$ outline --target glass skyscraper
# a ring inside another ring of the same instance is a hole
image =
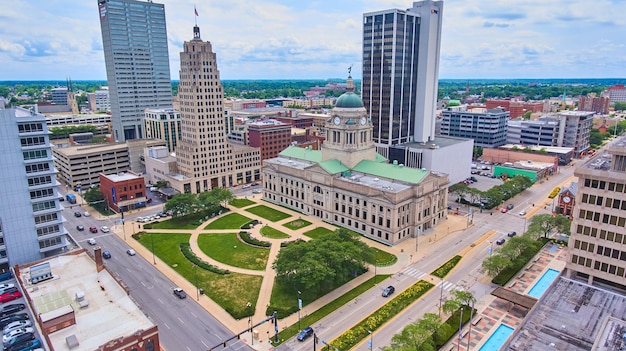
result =
[[[110,98],[114,138],[118,141],[143,138],[142,122],[146,108],[172,108],[172,96],[164,5],[149,1],[125,0],[98,0],[102,36]]]
[[[437,96],[443,2],[427,0],[413,3],[413,7],[406,10],[393,9],[374,12],[364,14],[363,31],[363,71],[362,98],[374,126],[374,140],[377,146],[386,146],[412,142],[427,142],[435,138],[435,111]]]

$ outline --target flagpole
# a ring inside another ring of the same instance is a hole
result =
[[[194,18],[195,26],[197,26],[197,20],[198,14],[195,4],[194,7],[194,14],[195,14]]]

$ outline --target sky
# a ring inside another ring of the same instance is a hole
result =
[[[475,0],[444,0],[439,79],[589,78],[625,78],[626,72],[626,0],[505,0],[497,1]],[[194,20],[199,24],[202,39],[211,42],[216,53],[221,79],[312,79],[345,78],[351,64],[353,78],[361,78],[363,13],[393,8],[406,9],[412,6],[412,1],[380,0],[160,0],[153,1],[165,4],[171,79],[179,80],[179,55],[184,41],[192,40]],[[98,12],[97,0],[0,0],[0,80],[98,80],[107,80]],[[194,3],[199,15],[194,16]]]

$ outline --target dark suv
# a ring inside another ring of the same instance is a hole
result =
[[[383,290],[382,295],[383,297],[387,297],[394,293],[395,289],[393,286],[389,286]]]
[[[503,238],[499,238],[501,239],[496,240],[496,244],[499,245],[503,245],[505,243],[505,239]]]
[[[516,236],[516,232],[515,231],[511,231],[507,233],[508,237],[512,237]]]
[[[314,332],[313,330],[310,326],[305,328],[297,335],[297,340],[299,341],[303,341],[307,338],[314,334]]]
[[[512,204],[508,204],[506,208],[509,210],[512,210],[514,207],[514,205]]]
[[[6,343],[3,344],[5,348],[5,350],[14,349],[16,348],[12,347],[12,346],[23,343],[30,340],[34,340],[36,336],[32,333],[25,333],[17,336],[11,339]]]

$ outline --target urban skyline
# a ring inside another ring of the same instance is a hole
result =
[[[626,7],[626,3],[618,1],[599,1],[592,7],[581,1],[540,3],[536,1],[518,1],[500,5],[480,6],[477,0],[467,1],[449,0],[444,2],[446,10],[442,31],[440,79],[504,78],[613,78],[626,76],[624,48],[617,29],[625,22],[619,15]],[[190,29],[196,19],[219,53],[222,79],[295,79],[344,77],[346,68],[353,64],[354,79],[361,79],[362,13],[393,8],[406,9],[412,6],[412,1],[315,2],[302,4],[291,4],[285,1],[234,2],[197,4],[198,17],[194,18],[194,3],[187,0],[159,2],[165,4],[171,77],[176,80],[179,67],[178,55]],[[54,1],[42,3],[30,1],[16,3],[6,9],[0,29],[0,58],[5,65],[3,80],[37,80],[60,79],[70,76],[74,79],[103,80],[106,76],[96,1],[58,4]]]

